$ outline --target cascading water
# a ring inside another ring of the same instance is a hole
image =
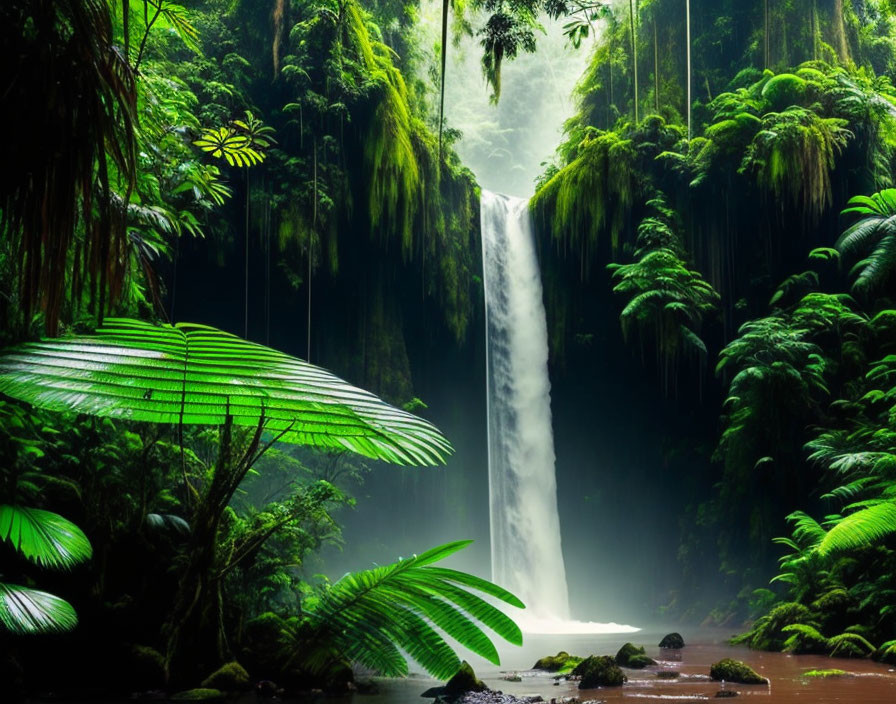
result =
[[[570,621],[567,587],[558,513],[548,367],[548,340],[541,281],[527,200],[481,191],[481,220],[486,320],[488,439],[492,579],[521,597],[528,611],[518,620],[525,631],[539,633],[565,633],[630,632],[638,629],[613,623],[605,624]]]
[[[570,620],[568,591],[560,535],[551,416],[547,333],[541,283],[527,199],[490,193],[486,188],[523,197],[532,192],[534,181],[562,138],[562,126],[575,109],[569,97],[589,60],[588,41],[580,51],[569,50],[562,20],[544,20],[545,32],[539,35],[537,54],[524,54],[503,65],[501,99],[495,106],[482,79],[480,36],[465,37],[449,48],[446,77],[446,113],[448,126],[458,128],[463,136],[454,146],[482,186],[481,213],[487,328],[489,469],[492,579],[517,594],[528,605],[523,617],[513,616],[530,633],[586,633],[635,631],[639,629],[613,624],[588,623]],[[437,41],[441,20],[442,2],[424,3],[424,47]]]
[[[569,619],[569,606],[557,505],[548,369],[548,343],[541,284],[527,201],[482,190],[481,215],[487,332],[488,428],[491,545],[493,580],[511,590],[529,606],[531,617],[544,621]]]

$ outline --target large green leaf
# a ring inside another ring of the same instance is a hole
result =
[[[852,549],[872,544],[890,534],[896,533],[896,501],[883,501],[851,513],[840,520],[825,536],[818,547],[818,551],[823,555],[836,551]]]
[[[409,465],[441,464],[452,450],[450,444],[432,424],[386,404],[372,394],[352,386],[327,371],[293,357],[211,327],[188,323],[158,326],[130,319],[110,319],[93,335],[71,336],[22,344],[0,358],[0,392],[49,410],[72,411],[129,420],[194,425],[223,425],[228,414],[236,425],[254,426],[263,418],[272,432],[285,432],[284,441],[332,449],[347,449],[371,458]]]
[[[312,651],[301,654],[305,663],[325,662],[314,649],[333,650],[389,676],[407,675],[407,664],[399,652],[405,652],[435,678],[446,679],[455,674],[462,663],[443,637],[443,633],[464,647],[496,664],[500,664],[497,649],[481,628],[486,626],[513,644],[522,644],[522,634],[514,622],[497,608],[467,589],[475,590],[516,607],[523,608],[522,603],[512,594],[488,581],[470,574],[429,565],[469,545],[470,541],[459,541],[435,548],[420,555],[385,566],[347,575],[333,585],[307,613],[312,626],[311,637],[305,641]]]
[[[8,542],[26,558],[39,565],[51,568],[68,568],[91,557],[92,549],[87,538],[78,526],[55,513],[38,509],[11,505],[0,505],[0,540]]]
[[[74,628],[78,621],[75,611],[69,603],[62,599],[46,592],[0,582],[0,623],[7,630],[15,634],[22,635],[66,631]]]

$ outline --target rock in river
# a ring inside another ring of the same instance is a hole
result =
[[[584,660],[574,669],[572,674],[580,677],[579,689],[589,689],[601,686],[620,686],[628,679],[611,656],[590,656]]]
[[[683,638],[678,632],[674,632],[665,635],[659,644],[659,648],[670,649],[682,649],[685,645]]]
[[[638,647],[630,643],[625,643],[620,649],[616,655],[615,659],[617,664],[623,667],[635,669],[640,669],[657,663],[646,655],[644,647]]]
[[[769,684],[768,680],[760,676],[753,670],[743,662],[727,658],[712,665],[710,675],[713,680],[746,684]]]

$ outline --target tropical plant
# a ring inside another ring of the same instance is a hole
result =
[[[225,514],[243,479],[276,440],[332,449],[347,449],[372,458],[409,465],[441,463],[452,448],[432,424],[387,405],[367,392],[354,388],[325,371],[287,355],[209,327],[192,324],[157,326],[136,320],[113,319],[91,336],[72,336],[19,345],[0,359],[0,392],[49,410],[72,411],[146,422],[178,424],[182,442],[184,425],[219,425],[219,449],[213,465],[190,480],[184,452],[181,457],[184,502],[191,510],[186,566],[181,571],[178,590],[163,631],[166,643],[165,662],[168,669],[179,652],[183,629],[191,628],[208,635],[223,658],[222,624],[216,616],[221,600],[221,579],[229,570],[221,562],[219,538]]]
[[[607,267],[612,273],[615,293],[625,296],[627,303],[620,315],[623,331],[627,336],[636,328],[643,340],[649,336],[657,352],[657,364],[666,383],[681,354],[691,351],[705,356],[708,349],[698,334],[704,319],[718,309],[719,296],[710,284],[704,280],[700,272],[692,270],[682,258],[683,249],[676,214],[668,209],[663,198],[659,197],[648,203],[654,213],[643,220],[638,229],[638,248],[635,252],[636,261],[629,264],[611,264]]]
[[[247,426],[276,433],[281,440],[331,449],[347,449],[372,458],[404,464],[433,464],[443,462],[451,447],[431,424],[379,401],[374,395],[352,387],[323,370],[289,356],[210,327],[187,323],[159,326],[130,319],[108,319],[94,335],[51,339],[19,345],[0,359],[0,392],[48,410],[80,412],[105,417],[182,425],[224,425],[228,420],[237,426]]]
[[[29,507],[5,504],[0,506],[0,542],[5,542],[30,562],[49,569],[64,570],[91,558],[92,548],[84,533],[77,526],[56,513]],[[15,634],[31,634],[70,630],[77,625],[77,616],[73,607],[65,600],[46,592],[0,581],[0,623],[7,630]]]
[[[844,255],[853,259],[862,258],[853,266],[852,273],[858,274],[853,286],[857,291],[868,292],[883,285],[893,274],[896,269],[896,189],[889,188],[869,196],[856,196],[850,199],[848,208],[842,210],[842,215],[852,214],[861,216],[856,222],[844,231],[838,240],[836,246]]]
[[[525,608],[518,598],[497,585],[468,573],[433,565],[469,545],[473,541],[459,541],[446,544],[392,564],[346,575],[327,589],[303,615],[302,624],[293,635],[293,647],[304,666],[313,671],[325,670],[335,660],[345,659],[358,662],[386,676],[404,676],[409,672],[403,651],[435,678],[446,680],[458,672],[461,662],[444,636],[495,664],[500,664],[497,649],[481,628],[486,626],[514,645],[522,645],[522,635],[517,625],[499,609],[473,592],[479,592],[496,601],[518,608]]]
[[[815,222],[832,200],[830,173],[834,166],[835,158],[853,136],[844,119],[820,116],[812,110],[794,106],[780,112],[768,113],[762,117],[760,128],[744,155],[742,168],[745,172],[754,173],[759,186],[780,198],[788,198]]]

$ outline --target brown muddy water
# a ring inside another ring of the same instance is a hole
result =
[[[703,701],[728,701],[714,698],[723,689],[739,693],[734,700],[754,704],[896,704],[896,668],[871,661],[759,652],[727,645],[731,632],[714,630],[692,630],[676,627],[662,630],[653,629],[622,635],[527,635],[523,647],[506,647],[501,649],[502,666],[498,667],[475,657],[468,658],[477,673],[491,689],[517,696],[541,696],[547,704],[574,704],[567,698],[575,698],[582,702],[627,702],[631,704],[686,704]],[[551,675],[528,670],[538,658],[562,650],[578,655],[613,655],[627,641],[646,646],[647,654],[660,663],[644,670],[625,670],[629,680],[623,687],[578,690],[576,682],[562,682],[556,686]],[[440,683],[419,673],[403,679],[377,679],[378,694],[355,694],[349,697],[311,697],[295,701],[305,704],[432,704],[433,700],[420,697],[424,691]],[[726,685],[709,680],[710,664],[727,657],[743,660],[771,682],[770,686]],[[687,644],[681,651],[661,651],[656,645],[669,630],[681,632]],[[840,669],[852,674],[839,678],[818,679],[805,677],[804,673],[814,669]],[[227,704],[260,704],[267,701],[250,692]],[[676,680],[664,680],[656,676],[658,670],[674,670],[681,674]],[[506,681],[502,678],[512,674],[520,676],[521,682]],[[0,704],[4,698],[0,686]],[[103,704],[114,704],[106,699]]]
[[[762,704],[896,704],[896,668],[866,660],[853,660],[814,656],[800,656],[752,651],[746,648],[727,645],[728,632],[702,631],[689,634],[686,629],[678,628],[688,645],[680,651],[661,651],[656,645],[665,633],[653,630],[624,635],[578,636],[528,636],[523,648],[502,651],[502,667],[498,668],[483,661],[470,660],[478,674],[490,688],[514,695],[540,695],[547,703],[573,696],[581,701],[667,703],[723,700],[714,698],[722,689],[738,692],[736,700]],[[624,670],[630,680],[622,687],[578,690],[576,682],[565,682],[555,685],[552,676],[527,670],[538,657],[564,650],[577,655],[614,654],[625,641],[646,646],[647,654],[659,662],[657,666],[641,670]],[[381,681],[378,695],[355,696],[353,704],[425,704],[430,701],[418,696],[434,682],[428,678],[413,676],[403,680]],[[723,684],[709,680],[710,664],[727,657],[743,660],[771,682],[770,686]],[[820,679],[804,677],[804,673],[814,669],[839,669],[852,673],[845,677]],[[675,670],[681,675],[675,680],[658,679],[657,670]],[[508,673],[518,674],[523,681],[512,682],[501,679]]]

